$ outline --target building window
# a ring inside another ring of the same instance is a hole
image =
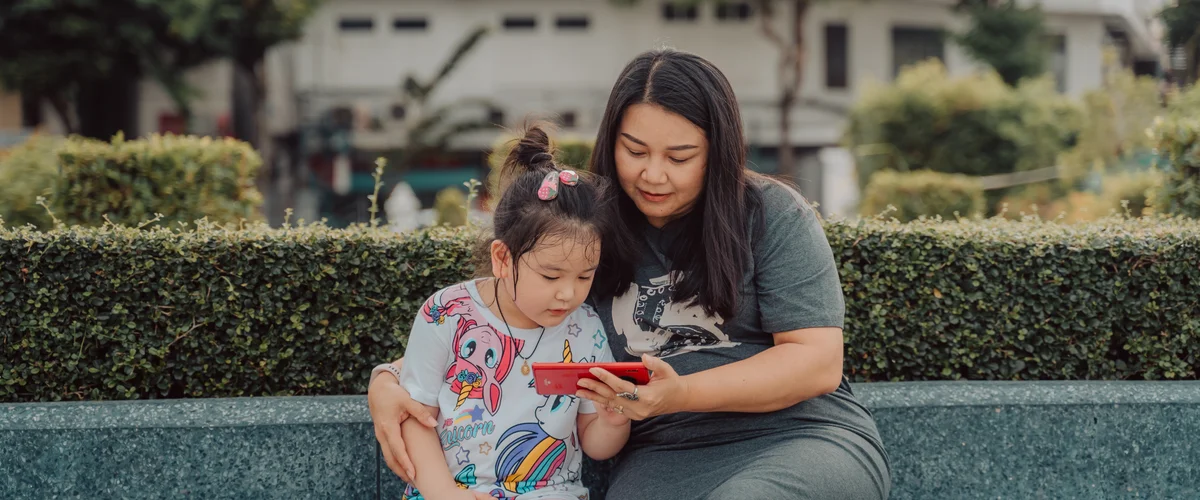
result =
[[[428,27],[428,22],[426,18],[422,17],[398,17],[393,20],[393,29],[396,31],[425,31]]]
[[[505,116],[504,111],[498,108],[490,108],[488,115],[488,121],[493,124],[501,126],[505,125]]]
[[[848,27],[844,24],[827,24],[824,31],[825,53],[825,65],[826,87],[832,89],[846,89],[848,85]]]
[[[1067,75],[1066,42],[1066,35],[1057,34],[1055,35],[1048,35],[1045,40],[1048,53],[1047,62],[1048,68],[1055,80],[1057,90],[1061,93],[1066,91]]]
[[[668,0],[663,2],[662,7],[662,14],[664,19],[669,22],[693,22],[697,20],[698,14],[698,9],[696,5],[681,5],[674,1]]]
[[[898,75],[903,67],[932,58],[944,61],[944,38],[942,30],[930,28],[920,28],[894,27],[892,31],[893,63],[893,76]]]
[[[716,4],[716,16],[718,20],[725,21],[744,21],[749,19],[752,14],[752,9],[749,2],[741,2],[723,1]]]
[[[535,16],[506,16],[503,21],[503,27],[507,30],[532,30],[536,29],[537,21]]]
[[[575,111],[566,111],[561,114],[561,126],[568,129],[577,127],[577,115]]]
[[[561,30],[574,30],[579,31],[588,29],[591,20],[586,16],[577,15],[575,16],[561,16],[556,19],[556,27]]]
[[[351,32],[364,33],[373,31],[374,27],[374,19],[367,17],[344,17],[339,20],[339,30],[342,32]]]

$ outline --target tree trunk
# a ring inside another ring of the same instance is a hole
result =
[[[81,88],[77,100],[77,109],[79,117],[79,133],[84,136],[107,141],[119,132],[123,132],[125,137],[131,138],[137,137],[139,133],[137,129],[138,91],[139,78],[115,71],[113,77]]]
[[[790,133],[790,119],[792,110],[798,100],[803,80],[805,60],[805,48],[804,25],[812,0],[795,0],[793,5],[790,28],[792,32],[790,44],[782,48],[779,71],[781,91],[780,102],[780,136],[778,160],[779,173],[796,179],[798,175]]]

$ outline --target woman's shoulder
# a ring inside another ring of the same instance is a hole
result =
[[[781,218],[794,218],[798,216],[802,218],[816,217],[816,210],[804,197],[797,188],[783,181],[766,176],[756,175],[750,179],[749,185],[751,189],[751,209],[753,216],[762,218],[768,227],[774,221]]]
[[[751,196],[757,199],[760,211],[768,213],[784,211],[792,211],[815,212],[814,208],[797,188],[786,181],[762,175],[755,175],[749,179],[748,184],[751,190]]]

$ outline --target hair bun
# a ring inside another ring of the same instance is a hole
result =
[[[553,150],[547,130],[548,124],[534,123],[525,126],[522,130],[518,130],[518,136],[506,160],[506,167],[515,173],[530,172],[528,171],[539,172],[553,167]]]

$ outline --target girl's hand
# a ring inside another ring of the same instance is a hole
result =
[[[597,404],[597,410],[598,418],[606,425],[612,427],[620,427],[628,424],[630,420],[626,415],[619,413],[613,409],[608,407],[602,407]]]
[[[599,380],[582,379],[577,383],[581,388],[575,395],[588,399],[605,408],[610,408],[615,412],[636,422],[654,416],[677,412],[683,408],[688,396],[687,382],[675,372],[671,366],[659,358],[646,354],[642,358],[643,364],[652,371],[652,377],[647,385],[637,386],[631,382],[619,378],[606,370],[594,367],[591,371]],[[626,393],[629,397],[617,396]]]
[[[407,391],[402,388],[394,376],[387,374],[380,374],[370,383],[368,391],[368,402],[376,436],[389,469],[406,482],[411,484],[415,470],[405,446],[401,431],[401,423],[411,416],[417,418],[422,424],[435,429],[437,425],[435,417],[429,414],[424,406],[411,398]]]

